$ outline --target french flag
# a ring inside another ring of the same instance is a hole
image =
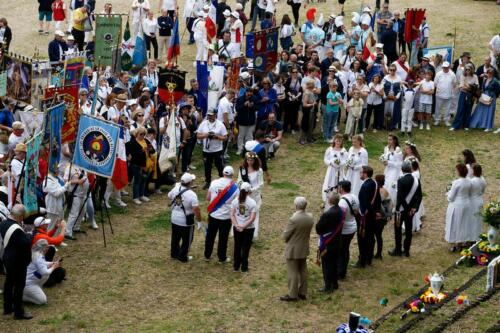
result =
[[[173,61],[171,60],[178,58],[176,57],[180,55],[180,48],[179,27],[179,20],[177,19],[176,18],[175,23],[173,28],[172,37],[169,43],[167,53],[167,57],[168,61]]]
[[[127,166],[125,145],[124,136],[124,130],[122,126],[120,132],[118,143],[118,151],[116,159],[112,177],[111,179],[113,184],[117,190],[123,189],[128,183],[128,177]]]
[[[208,40],[211,42],[212,38],[216,36],[217,29],[216,25],[217,9],[218,4],[217,0],[211,0],[210,5],[208,16],[206,19],[206,24],[205,22],[206,27]]]

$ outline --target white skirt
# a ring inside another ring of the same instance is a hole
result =
[[[450,243],[457,243],[477,240],[478,236],[477,230],[472,222],[472,216],[470,212],[470,200],[463,200],[456,202],[450,202],[447,209],[446,216],[445,236],[445,240]]]

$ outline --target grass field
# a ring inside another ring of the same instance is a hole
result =
[[[115,233],[112,237],[106,227],[108,247],[103,248],[101,230],[89,233],[59,252],[68,271],[68,280],[57,288],[46,290],[50,304],[43,307],[27,307],[36,316],[31,322],[17,322],[0,316],[0,326],[4,332],[332,332],[339,323],[346,321],[349,311],[356,311],[373,320],[422,287],[424,275],[447,268],[458,257],[449,253],[444,239],[445,187],[453,178],[453,169],[462,149],[471,148],[482,165],[488,185],[487,197],[500,191],[498,136],[475,131],[450,133],[444,127],[427,132],[416,131],[415,140],[423,157],[422,170],[424,198],[427,214],[423,230],[414,237],[411,257],[402,259],[385,256],[369,269],[350,269],[346,280],[334,294],[326,296],[315,291],[322,285],[321,271],[310,258],[309,300],[303,302],[283,305],[278,297],[286,293],[286,269],[283,258],[284,245],[280,235],[293,209],[293,197],[304,194],[310,201],[309,209],[317,219],[320,213],[320,192],[325,170],[322,160],[326,144],[321,143],[304,147],[298,147],[296,137],[286,137],[276,159],[269,164],[273,182],[264,188],[261,215],[261,236],[251,249],[249,274],[233,273],[231,267],[202,261],[204,236],[196,232],[191,254],[195,257],[188,265],[169,260],[170,229],[168,203],[165,195],[152,197],[152,202],[138,209],[131,204],[124,210],[113,209],[112,220]],[[500,30],[499,7],[490,1],[479,2],[466,0],[438,1],[419,1],[420,6],[428,8],[428,20],[431,30],[431,45],[452,44],[454,31],[457,26],[456,53],[470,50],[477,65],[487,53],[485,47],[492,35]],[[16,2],[0,2],[0,16],[6,16],[14,32],[13,51],[30,55],[37,46],[44,55],[48,37],[38,37],[36,22],[36,2],[21,0]],[[447,332],[480,332],[497,322],[499,300],[496,296],[485,311],[479,306],[466,318],[449,327]],[[378,160],[386,141],[386,132],[366,135],[371,165],[380,173],[384,168]],[[192,66],[195,48],[182,44],[181,68],[189,71],[189,79],[195,75]],[[478,270],[461,268],[449,286],[460,280],[465,281]],[[388,225],[384,233],[385,249],[393,247],[392,225]],[[377,332],[393,332],[402,322],[393,320],[384,324]],[[331,2],[316,5],[326,15],[336,10]],[[121,1],[112,0],[116,12],[126,12],[129,6]],[[359,9],[360,1],[347,1],[346,13]],[[391,6],[403,10],[411,1],[391,1]],[[289,6],[282,0],[278,5],[278,13],[289,12]],[[196,157],[197,175],[202,177],[200,153]],[[383,296],[389,299],[388,308],[381,307],[378,302]],[[471,291],[471,297],[485,284],[482,279]],[[357,246],[353,243],[351,254],[353,261],[357,254]],[[445,316],[456,304],[452,302],[441,314]],[[312,251],[316,248],[317,238],[314,234],[311,239]],[[204,190],[197,192],[205,208]],[[240,161],[232,157],[232,163],[235,167]],[[425,324],[415,331],[424,332]],[[152,8],[157,8],[158,2],[153,0]],[[441,318],[437,315],[431,319],[438,322]],[[232,253],[232,240],[229,245]]]

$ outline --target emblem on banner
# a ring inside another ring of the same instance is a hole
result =
[[[79,146],[82,151],[82,155],[88,162],[98,166],[102,166],[109,162],[111,158],[115,158],[113,157],[110,152],[114,151],[114,145],[113,141],[111,137],[108,132],[102,131],[98,126],[92,126],[87,129],[82,133]]]

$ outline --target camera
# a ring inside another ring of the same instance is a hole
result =
[[[213,139],[215,137],[215,133],[211,131],[208,133],[208,139]]]
[[[377,55],[375,61],[375,63],[380,64],[382,62],[383,56],[381,55]]]

